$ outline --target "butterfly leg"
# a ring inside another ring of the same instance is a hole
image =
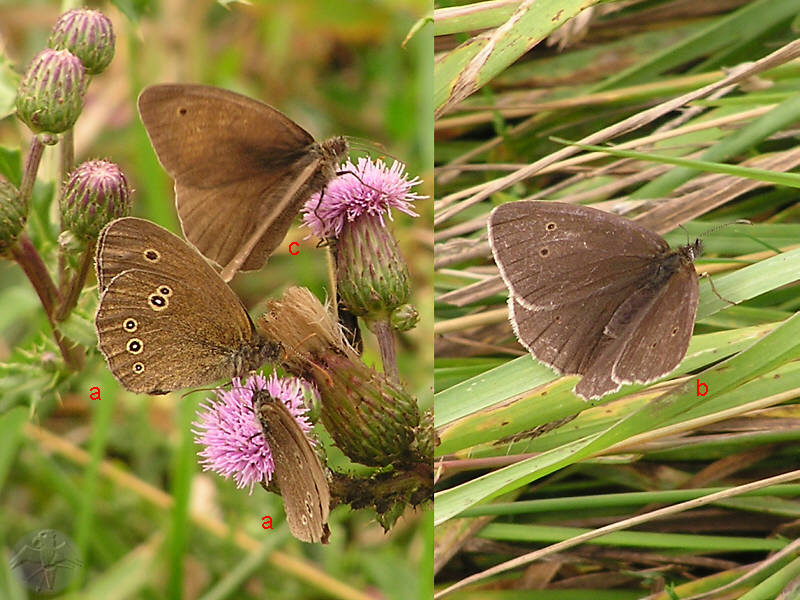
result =
[[[715,286],[712,278],[709,273],[705,272],[700,275],[700,277],[707,277],[709,281],[711,288],[712,292],[721,300],[731,305],[736,305],[737,303],[726,298],[719,294]]]

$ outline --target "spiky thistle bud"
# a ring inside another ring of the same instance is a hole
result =
[[[130,210],[130,191],[124,174],[116,164],[103,160],[92,160],[83,163],[74,169],[69,176],[62,192],[60,204],[63,231],[68,231],[79,240],[95,239],[106,224],[115,219],[128,215]]]
[[[370,320],[388,317],[394,309],[406,303],[410,295],[408,271],[395,240],[386,226],[385,216],[391,218],[390,209],[395,208],[413,216],[412,202],[423,197],[411,192],[411,188],[421,182],[416,178],[409,180],[404,171],[405,165],[395,162],[390,169],[380,160],[374,163],[361,157],[356,165],[349,161],[340,167],[342,174],[329,184],[322,194],[316,194],[310,198],[304,209],[304,222],[320,237],[330,240],[335,239],[335,253],[337,289],[343,303],[354,314]]]
[[[85,70],[79,59],[67,50],[44,49],[34,58],[20,84],[16,101],[17,115],[34,133],[59,134],[72,127],[82,111],[87,82]]]
[[[398,384],[363,363],[342,337],[340,329],[316,297],[304,288],[293,287],[287,290],[281,299],[270,301],[257,325],[264,338],[281,342],[286,350],[281,366],[288,372],[313,382],[321,395],[321,420],[337,446],[352,460],[368,465],[384,466],[396,463],[411,463],[417,459],[411,445],[420,419],[415,399]]]
[[[87,74],[92,75],[98,74],[105,70],[113,58],[115,50],[115,36],[110,20],[100,12],[83,8],[71,10],[61,15],[51,32],[48,42],[50,48],[58,50],[68,50],[73,54],[78,57],[85,68]]]
[[[17,238],[23,229],[27,218],[28,206],[26,202],[21,198],[17,189],[14,185],[0,177],[0,255],[6,255],[10,249],[16,242]]]
[[[416,308],[409,304],[403,304],[392,311],[390,318],[390,323],[393,329],[400,331],[407,331],[415,327],[419,319],[419,314]]]
[[[345,224],[336,242],[336,269],[337,289],[345,305],[355,314],[369,320],[386,316],[409,299],[410,291],[408,270],[393,236],[378,217],[371,215],[366,215]]]
[[[433,462],[434,448],[437,443],[434,425],[434,414],[432,409],[428,409],[423,414],[420,420],[420,424],[418,428],[416,439],[416,445],[420,456],[425,457],[429,457],[431,462]]]

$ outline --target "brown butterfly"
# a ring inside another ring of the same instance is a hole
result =
[[[693,262],[702,249],[700,240],[673,250],[661,236],[627,219],[588,207],[554,202],[519,201],[498,205],[489,218],[489,238],[493,254],[509,292],[510,319],[519,341],[539,360],[563,373],[584,375],[574,391],[583,398],[596,398],[619,389],[625,383],[653,381],[671,372],[684,357],[692,334],[698,299],[698,279]]]
[[[336,174],[337,166],[347,153],[347,142],[339,136],[320,143],[301,127],[272,107],[247,97],[211,86],[183,84],[153,85],[143,90],[138,99],[139,112],[159,161],[175,182],[176,205],[185,237],[206,257],[222,267],[221,277],[228,282],[237,271],[259,269],[283,239],[303,204],[312,194],[322,189]]]
[[[274,475],[284,503],[287,521],[292,535],[303,542],[327,544],[330,532],[328,526],[330,495],[328,483],[325,473],[305,434],[284,403],[264,390],[254,390],[253,395],[253,406],[272,454],[275,469]]]
[[[97,277],[101,296],[95,322],[100,348],[113,374],[129,390],[140,393],[159,394],[243,375],[267,362],[275,361],[281,345],[262,339],[240,300],[207,262],[181,239],[147,220],[126,217],[110,222],[99,235],[96,257]]]

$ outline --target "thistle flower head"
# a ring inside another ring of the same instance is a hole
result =
[[[306,203],[303,210],[304,223],[320,238],[338,238],[345,224],[366,215],[378,217],[383,225],[384,214],[391,219],[390,209],[394,208],[412,216],[417,216],[412,207],[415,200],[426,198],[410,190],[421,183],[420,178],[409,179],[403,163],[394,162],[390,168],[380,159],[373,163],[369,158],[361,157],[355,165],[349,160],[338,169],[343,173],[330,182],[322,193],[315,193]]]
[[[48,47],[58,50],[66,49],[78,57],[85,68],[87,74],[94,75],[103,72],[113,59],[115,48],[115,37],[111,22],[105,15],[98,11],[81,8],[68,11],[61,15],[53,29],[48,41]]]
[[[265,313],[258,320],[257,327],[264,337],[278,341],[286,348],[291,348],[282,361],[282,367],[290,372],[302,374],[313,381],[325,401],[321,404],[320,420],[338,448],[351,460],[373,466],[386,466],[394,463],[413,462],[413,450],[410,446],[419,423],[419,414],[416,399],[401,386],[365,364],[345,342],[338,325],[318,299],[306,288],[293,287],[286,290],[282,298],[268,301]]]
[[[208,400],[201,405],[202,412],[198,412],[198,420],[193,423],[196,443],[205,447],[198,453],[204,470],[212,470],[226,478],[233,478],[238,488],[249,487],[251,495],[255,485],[261,482],[268,483],[274,471],[273,457],[253,408],[253,390],[266,390],[272,397],[282,400],[305,433],[311,431],[311,424],[306,416],[307,410],[304,400],[304,392],[309,384],[300,379],[292,377],[278,378],[274,372],[269,378],[259,375],[252,376],[244,382],[234,377],[231,390],[217,389],[217,401]]]
[[[131,203],[129,187],[124,174],[116,164],[103,160],[90,160],[81,164],[71,172],[64,186],[60,201],[62,229],[70,232],[80,239],[95,239],[106,224],[115,219],[128,215]]]
[[[19,86],[16,103],[18,117],[35,133],[58,134],[71,128],[82,111],[87,82],[84,68],[79,59],[67,50],[45,49],[35,56],[30,64]]]

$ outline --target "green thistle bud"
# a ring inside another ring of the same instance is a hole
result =
[[[422,462],[429,461],[432,463],[434,452],[434,448],[438,442],[436,438],[434,424],[434,414],[432,409],[428,409],[423,414],[420,420],[420,424],[417,430],[415,445],[418,453],[422,458]]]
[[[344,304],[355,314],[370,320],[388,316],[393,310],[407,302],[410,294],[408,270],[394,238],[378,216],[363,214],[360,218],[345,224],[336,243],[336,266],[337,288]]]
[[[317,376],[315,382],[324,400],[321,419],[336,444],[350,459],[367,465],[382,466],[411,460],[410,447],[419,418],[416,402],[402,387],[353,357],[345,356],[331,350],[324,355],[326,376]]]
[[[409,304],[403,304],[395,309],[390,316],[390,322],[392,329],[399,331],[407,331],[415,327],[419,319],[419,314],[415,307]]]
[[[82,8],[68,11],[61,16],[52,30],[48,43],[49,48],[60,50],[68,50],[73,54],[78,57],[85,68],[87,74],[95,75],[105,70],[113,58],[115,49],[115,37],[110,19],[98,11]]]
[[[17,189],[10,183],[0,178],[0,255],[6,255],[8,251],[15,243],[25,224],[27,216],[28,208],[27,204],[21,199]]]
[[[83,163],[73,170],[64,186],[60,202],[62,225],[62,230],[71,232],[77,239],[95,239],[106,224],[115,219],[128,215],[130,210],[130,191],[125,176],[116,164],[103,160],[91,160]]]
[[[79,59],[66,50],[44,49],[33,59],[19,87],[16,103],[18,117],[35,133],[59,134],[72,127],[82,110],[86,84],[85,70]]]
[[[289,288],[281,299],[270,301],[267,312],[258,320],[259,330],[265,338],[279,342],[287,349],[281,366],[290,373],[314,382],[322,399],[321,420],[337,446],[352,460],[368,465],[379,466],[413,462],[416,455],[411,446],[420,420],[416,400],[400,386],[361,362],[350,346],[342,339],[340,329],[316,297],[304,288]]]

